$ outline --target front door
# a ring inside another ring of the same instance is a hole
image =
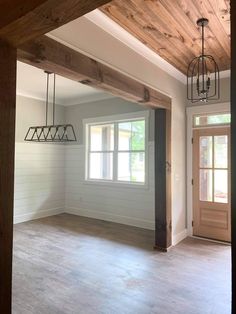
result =
[[[231,222],[230,189],[230,159],[230,127],[220,127],[218,128],[196,129],[193,132],[193,233],[195,236],[199,236],[224,241],[231,242]]]

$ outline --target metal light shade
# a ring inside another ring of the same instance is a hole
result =
[[[193,103],[201,101],[202,102],[208,102],[208,100],[215,100],[219,99],[220,95],[220,80],[219,69],[217,64],[213,57],[214,56],[204,54],[204,27],[208,24],[208,20],[204,18],[197,20],[197,25],[202,27],[202,54],[199,56],[194,58],[190,63],[188,67],[187,76],[187,99]]]
[[[53,96],[53,106],[52,125],[48,125],[48,118],[49,96],[49,75],[53,73],[46,71],[45,72],[47,75],[46,101],[46,111],[45,109],[46,118],[45,116],[46,124],[42,126],[33,126],[29,127],[24,140],[30,142],[71,142],[76,141],[76,137],[74,129],[71,124],[55,124],[55,111],[56,107],[55,100],[55,84],[56,76],[54,72]]]
[[[24,140],[26,141],[35,142],[71,142],[76,141],[76,138],[73,126],[71,124],[67,124],[65,125],[57,125],[37,126],[33,126],[29,128]]]

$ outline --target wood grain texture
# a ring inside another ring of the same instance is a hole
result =
[[[211,54],[215,59],[221,71],[230,69],[230,9],[229,0],[206,0],[202,1],[196,0],[156,0],[148,0],[144,1],[140,0],[131,0],[127,1],[117,0],[112,1],[101,8],[104,13],[167,61],[186,75],[188,65],[193,58],[201,53],[201,35],[200,28],[196,25],[196,21],[201,17],[205,17],[209,19],[209,26],[205,29],[206,47],[206,54]]]
[[[0,67],[1,71],[0,82],[0,159],[0,309],[1,313],[7,314],[11,313],[12,263],[12,249],[13,227],[13,209],[14,187],[14,157],[15,135],[15,113],[16,91],[16,49],[11,47],[4,42],[0,42]]]
[[[231,242],[231,204],[229,190],[230,192],[230,156],[229,158],[230,151],[230,145],[227,145],[227,152],[228,160],[227,171],[228,175],[227,198],[227,203],[221,203],[214,201],[215,185],[215,172],[217,167],[213,161],[219,156],[216,156],[216,147],[214,142],[215,136],[227,136],[227,143],[230,142],[230,127],[222,127],[214,128],[210,128],[200,128],[193,130],[193,183],[194,181],[193,190],[193,233],[194,235],[213,239],[223,241]],[[208,169],[212,169],[212,201],[203,201],[200,196],[201,184],[205,184],[200,181],[200,169],[204,169],[204,167],[200,161],[201,157],[200,148],[204,145],[200,139],[205,137],[210,137],[212,140],[212,163]]]
[[[61,215],[15,225],[14,234],[13,300],[13,314],[120,314],[202,314],[206,313],[223,314],[230,314],[230,247],[214,243],[193,239],[186,239],[168,252],[169,254],[153,251],[154,232],[148,230],[91,219],[62,214]]]
[[[236,192],[235,194],[236,186],[236,87],[235,89],[236,83],[236,2],[233,0],[231,0],[231,26],[232,32],[231,51],[232,55],[231,68],[231,231],[232,253],[232,314],[236,312],[236,297],[235,299],[236,291]]]
[[[171,246],[172,242],[171,210],[171,185],[170,164],[171,158],[170,151],[171,141],[170,137],[171,129],[171,123],[170,114],[168,110],[162,109],[156,109],[155,112],[155,248],[165,251]]]
[[[159,107],[169,109],[171,108],[171,99],[167,96],[113,69],[70,48],[65,46],[58,42],[46,36],[41,36],[41,37],[26,43],[19,48],[17,54],[18,60],[32,65],[42,69],[50,71],[73,80],[78,81],[84,84],[107,91],[117,96],[121,96],[124,99],[152,107]]]
[[[0,38],[7,40],[11,45],[18,46],[24,42],[31,39],[46,33],[67,23],[109,2],[109,0],[66,0],[68,1],[60,0],[15,0],[7,1],[5,0],[0,2]]]

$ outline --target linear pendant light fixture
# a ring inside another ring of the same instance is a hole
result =
[[[204,39],[204,27],[208,25],[209,21],[205,18],[202,18],[197,21],[197,25],[201,27],[202,31],[202,52],[200,56],[194,58],[190,63],[188,67],[187,76],[187,99],[193,103],[201,101],[202,102],[208,102],[208,100],[215,100],[219,99],[220,95],[220,80],[219,69],[217,64],[213,57],[213,56],[205,54]]]
[[[45,117],[46,121],[45,125],[41,126],[31,126],[28,130],[24,140],[30,142],[71,142],[76,141],[76,137],[73,126],[70,124],[55,124],[55,107],[56,109],[55,102],[55,92],[56,76],[53,72],[53,106],[52,123],[50,126],[48,123],[49,98],[49,77],[52,72],[44,71],[47,75],[46,101],[46,113]]]

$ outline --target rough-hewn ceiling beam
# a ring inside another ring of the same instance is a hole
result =
[[[16,47],[25,42],[38,36],[42,35],[67,23],[111,1],[109,0],[36,0],[4,0],[0,2],[0,38],[7,41],[12,45]]]
[[[41,36],[41,37],[26,43],[19,48],[17,54],[18,60],[48,71],[54,72],[62,76],[82,83],[91,86],[105,90],[115,95],[120,96],[128,100],[141,103],[147,106],[170,109],[171,105],[171,99],[159,92],[133,79],[82,54],[46,36]]]

